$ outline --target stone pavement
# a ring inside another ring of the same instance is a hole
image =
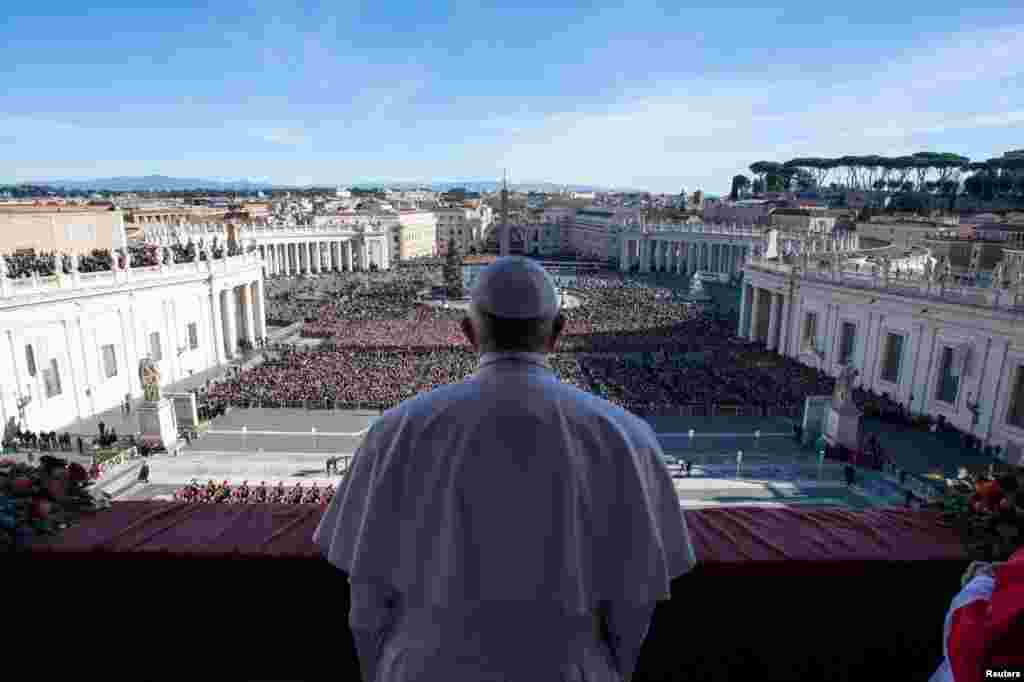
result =
[[[877,434],[884,450],[894,456],[897,466],[908,471],[923,475],[935,470],[941,469],[947,478],[956,477],[958,468],[962,466],[972,467],[984,467],[991,463],[991,458],[986,458],[980,451],[963,449],[958,433],[949,432],[945,433],[932,433],[928,431],[883,422],[877,418],[864,418],[862,422],[862,432]]]
[[[99,434],[98,423],[102,420],[108,428],[113,428],[120,436],[138,432],[138,420],[134,409],[141,403],[141,399],[135,399],[132,403],[132,412],[127,417],[123,414],[120,405],[96,414],[88,418],[75,421],[57,430],[58,433],[69,432],[76,436],[93,437]],[[225,364],[192,375],[172,384],[162,387],[161,391],[170,393],[184,392],[204,386],[207,380],[214,379],[224,374],[229,365]]]
[[[208,432],[186,448],[186,452],[201,450],[288,452],[316,452],[325,455],[354,452],[370,425],[379,418],[379,411],[360,412],[352,411],[255,408],[248,409],[236,408],[214,420]]]
[[[225,480],[232,484],[240,484],[246,480],[251,485],[259,485],[262,481],[275,485],[280,481],[289,487],[301,482],[304,488],[316,483],[319,488],[331,485],[337,487],[342,478],[344,462],[339,465],[339,474],[326,474],[326,455],[321,453],[200,452],[188,451],[179,457],[158,456],[149,458],[150,471],[148,483],[135,485],[117,498],[121,500],[168,499],[171,493],[194,479],[203,484],[212,479],[219,483]]]

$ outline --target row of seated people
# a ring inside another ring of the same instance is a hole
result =
[[[226,480],[219,484],[211,480],[205,485],[200,485],[194,478],[189,484],[173,492],[173,500],[191,503],[220,503],[237,504],[260,503],[303,504],[329,504],[336,490],[332,484],[320,489],[314,482],[311,487],[305,488],[299,483],[292,487],[286,487],[283,482],[269,486],[263,481],[257,486],[250,486],[246,480],[241,485],[230,485]]]

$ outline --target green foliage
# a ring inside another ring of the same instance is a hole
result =
[[[963,184],[963,193],[988,199],[1000,196],[1024,195],[1020,179],[1024,173],[1024,154],[1009,153],[983,162],[972,162],[969,158],[954,153],[926,151],[907,156],[891,157],[876,155],[846,156],[835,158],[804,157],[791,159],[783,163],[761,160],[751,164],[748,169],[756,176],[753,186],[754,192],[833,187],[839,190],[906,192],[924,192],[955,198]],[[741,193],[736,175],[731,198],[738,198]],[[839,171],[839,182],[828,182],[833,171]]]
[[[982,561],[1004,561],[1024,544],[1024,469],[1002,463],[990,476],[986,474],[970,474],[963,480],[948,485],[945,496],[935,504],[936,509],[942,512],[944,524],[956,529],[959,533],[965,549],[971,559]]]
[[[750,182],[748,178],[741,174],[733,176],[730,194],[730,199],[734,201],[740,198],[745,191],[749,188]]]

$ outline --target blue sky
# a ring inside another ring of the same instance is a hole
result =
[[[930,149],[982,159],[1024,147],[1024,7],[1019,2],[972,7],[940,0],[862,1],[852,6],[803,2],[781,9],[709,3],[702,7],[636,0],[621,5],[467,2],[284,3],[276,2],[186,3],[83,3],[55,0],[46,4],[48,15],[7,15],[0,28],[0,182],[152,174],[215,178],[258,178],[283,183],[343,183],[362,178],[409,180],[499,177],[506,166],[513,181],[546,181],[640,187],[656,191],[727,192],[731,177],[755,160],[871,153],[895,155]]]

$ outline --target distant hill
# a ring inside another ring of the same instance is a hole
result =
[[[408,182],[390,182],[382,180],[362,180],[358,182],[342,183],[346,187],[375,187],[399,190],[412,190],[426,187],[434,191],[446,191],[450,189],[460,187],[472,192],[495,192],[501,189],[503,184],[499,181],[481,180],[439,180],[422,183]],[[629,189],[584,185],[562,184],[540,181],[530,181],[518,183],[509,183],[509,190],[519,192],[532,192],[555,193],[563,190],[583,192],[592,191],[619,191],[623,192],[642,191]]]
[[[158,175],[138,177],[118,177],[83,180],[50,180],[27,184],[35,184],[58,188],[80,190],[102,190],[132,192],[157,191],[178,191],[204,189],[215,190],[250,190],[269,189],[276,186],[266,183],[255,183],[245,180],[220,181],[216,180],[192,178],[176,178]]]
[[[44,180],[20,184],[42,186],[65,190],[133,192],[203,190],[234,191],[249,191],[275,189],[298,189],[298,186],[255,182],[244,179],[226,181],[196,178],[177,178],[159,175],[91,179],[85,180]],[[497,192],[503,187],[500,181],[486,180],[439,180],[422,183],[365,179],[357,181],[348,181],[337,183],[319,183],[315,186],[328,186],[401,189],[417,189],[425,187],[435,191],[445,191],[459,186],[474,192]],[[566,185],[542,181],[510,183],[510,190],[518,192],[533,192],[556,193],[564,189],[571,192],[604,191],[637,192],[641,190],[570,184]]]

